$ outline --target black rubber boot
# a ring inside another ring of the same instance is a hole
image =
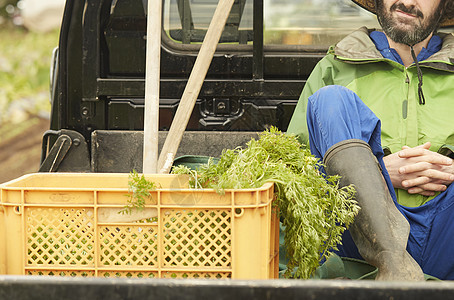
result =
[[[355,197],[361,209],[354,222],[349,229],[353,239],[362,257],[369,263],[378,268],[378,274],[375,280],[414,280],[424,280],[423,272],[420,267],[406,250],[410,227],[408,222],[396,207],[390,195],[379,165],[368,144],[361,140],[352,139],[337,143],[328,150],[323,158],[327,175],[341,175],[340,186],[354,184],[356,191]]]

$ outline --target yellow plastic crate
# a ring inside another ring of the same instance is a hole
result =
[[[200,190],[188,189],[188,177],[172,175],[149,175],[148,179],[157,183],[159,187],[152,195],[143,212],[126,217],[117,213],[126,205],[128,174],[37,173],[24,176],[0,186],[1,195],[0,220],[0,274],[120,277],[169,278],[210,278],[265,279],[278,277],[278,248],[279,238],[278,219],[272,204],[274,198],[273,184],[269,183],[257,189],[228,190],[222,195],[207,189]]]

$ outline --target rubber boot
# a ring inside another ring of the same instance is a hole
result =
[[[354,184],[356,191],[355,197],[361,209],[355,220],[349,229],[352,237],[362,257],[369,263],[378,268],[377,280],[399,280],[411,281],[424,280],[423,272],[420,267],[406,250],[410,227],[408,222],[398,210],[393,201],[381,172],[381,168],[367,143],[361,140],[352,139],[337,143],[328,150],[324,157],[325,169],[328,175],[341,175],[340,186]]]

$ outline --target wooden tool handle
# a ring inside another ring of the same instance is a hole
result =
[[[234,2],[234,0],[220,0],[215,11],[207,32],[186,86],[168,134],[160,154],[158,162],[158,173],[169,173],[184,132],[186,128],[209,67],[221,35]]]
[[[146,61],[145,90],[144,132],[143,159],[143,173],[157,173],[158,147],[159,112],[160,69],[161,34],[162,6],[162,0],[157,1],[148,1],[148,7],[147,26]]]

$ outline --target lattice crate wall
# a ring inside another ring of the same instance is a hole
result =
[[[273,211],[273,184],[267,184],[258,189],[240,190],[227,190],[222,196],[213,190],[192,190],[187,188],[187,178],[174,175],[156,175],[149,178],[160,186],[152,195],[144,211],[135,219],[126,219],[117,213],[126,204],[128,174],[59,174],[41,173],[27,175],[1,186],[0,233],[0,274],[52,275],[57,276],[165,278],[230,278],[257,279],[278,278],[278,217]]]

